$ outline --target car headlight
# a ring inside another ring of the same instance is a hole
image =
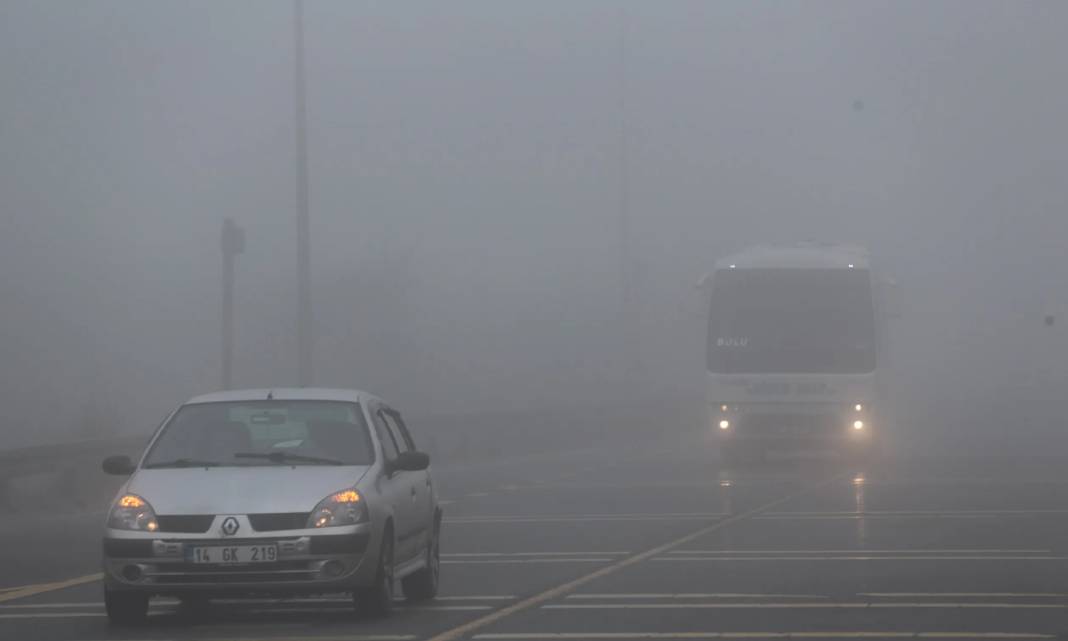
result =
[[[146,500],[134,494],[123,494],[113,505],[109,513],[107,524],[109,528],[123,530],[155,532],[160,528],[154,510]]]
[[[321,501],[312,512],[307,523],[307,528],[319,528],[357,524],[365,521],[369,518],[366,503],[361,495],[355,489],[345,489],[332,494]]]

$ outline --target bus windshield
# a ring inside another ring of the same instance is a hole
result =
[[[862,269],[804,269],[767,268],[721,270],[714,276],[709,327],[708,370],[715,373],[864,373],[874,371],[876,349],[874,313],[869,271]]]

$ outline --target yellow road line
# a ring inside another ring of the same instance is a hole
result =
[[[515,614],[538,607],[548,602],[568,594],[589,583],[663,554],[725,527],[773,509],[809,492],[814,491],[843,478],[846,475],[838,475],[819,483],[814,484],[801,491],[772,501],[743,513],[728,517],[698,529],[688,534],[640,553],[616,561],[608,565],[496,611],[430,637],[427,641],[454,641]]]
[[[0,620],[19,619],[57,619],[80,618],[102,618],[107,615],[103,613],[93,612],[61,613],[50,612],[46,613],[28,613],[0,614]]]
[[[24,586],[8,590],[0,594],[0,602],[4,602],[11,601],[67,588],[94,582],[101,580],[103,576],[102,572],[66,580],[48,583]]]

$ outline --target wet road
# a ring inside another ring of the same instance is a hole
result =
[[[429,605],[400,609],[381,623],[355,620],[344,598],[275,602],[220,603],[194,617],[167,600],[154,602],[149,625],[133,629],[109,629],[100,604],[100,584],[94,580],[98,516],[23,519],[6,515],[0,531],[4,569],[0,576],[0,640],[178,639],[431,640],[527,641],[753,638],[1068,638],[1068,466],[1052,461],[948,459],[890,460],[864,465],[806,461],[775,461],[745,470],[724,470],[706,448],[682,444],[662,451],[628,449],[547,457],[465,470],[438,471],[447,517],[444,532],[442,597]],[[32,542],[65,539],[70,543],[49,553],[35,550]]]

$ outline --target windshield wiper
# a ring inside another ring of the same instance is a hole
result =
[[[261,453],[243,452],[234,454],[234,458],[245,459],[264,459],[276,463],[295,463],[299,462],[304,463],[332,465],[345,465],[344,461],[328,458],[311,456],[287,452],[277,452]]]
[[[171,461],[152,463],[143,466],[147,469],[167,468],[212,467],[216,467],[222,465],[218,462],[214,461],[203,460],[188,458],[180,458]]]

